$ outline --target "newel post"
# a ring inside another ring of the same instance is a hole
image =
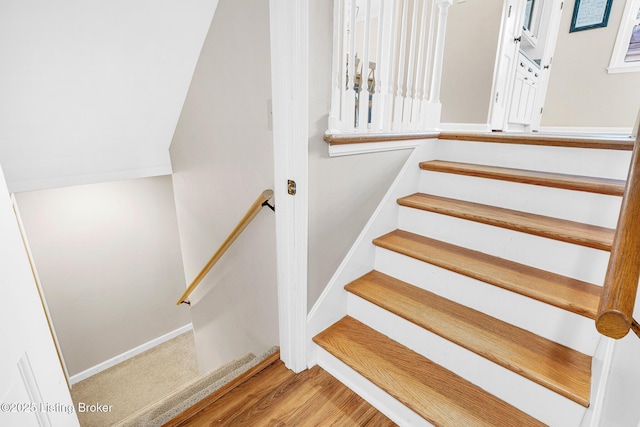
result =
[[[453,4],[453,0],[436,0],[436,5],[438,8],[438,31],[436,35],[436,40],[433,57],[433,71],[431,75],[431,89],[429,93],[429,104],[431,104],[432,112],[429,116],[430,127],[434,127],[440,124],[440,112],[442,108],[440,101],[440,86],[442,79],[442,64],[444,60],[444,41],[447,30],[447,18],[449,14],[449,7]]]
[[[438,25],[434,57],[433,71],[431,84],[430,101],[436,103],[440,103],[440,91],[444,53],[445,38],[446,32],[446,27],[449,7],[453,4],[453,0],[440,0],[436,2],[438,9]]]

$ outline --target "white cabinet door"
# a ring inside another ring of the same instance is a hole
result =
[[[540,72],[536,65],[520,53],[517,67],[510,108],[509,119],[509,124],[517,124],[530,126],[532,123],[535,103],[539,84]]]
[[[78,421],[62,369],[47,322],[24,245],[22,241],[2,170],[0,169],[0,341],[0,426],[53,426],[79,426]]]

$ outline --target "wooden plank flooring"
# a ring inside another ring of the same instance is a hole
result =
[[[422,193],[418,193],[398,199],[400,205],[477,222],[570,243],[607,251],[611,250],[615,230],[608,228],[509,209]]]
[[[556,392],[586,407],[589,407],[591,371],[591,357],[559,344],[465,306],[461,305],[377,271],[373,271],[347,285],[346,290],[367,300],[376,305],[506,368]]]
[[[539,426],[543,424],[455,374],[436,364],[352,318],[347,316],[313,338],[316,343],[395,398],[436,426],[451,427]]]
[[[422,170],[463,175],[484,178],[501,180],[548,187],[589,192],[608,195],[619,196],[623,195],[626,182],[622,180],[555,173],[473,164],[435,160],[419,163]]]
[[[490,255],[400,230],[396,230],[373,240],[375,245],[416,259],[523,295],[587,317],[595,319],[602,288],[599,286]]]
[[[297,375],[285,367],[283,362],[279,360],[225,394],[187,419],[177,417],[164,426],[317,426],[321,425],[342,426],[395,426],[395,424],[357,395],[325,371],[316,366]]]

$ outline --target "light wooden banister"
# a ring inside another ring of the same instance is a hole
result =
[[[638,129],[636,124],[634,131],[635,143],[621,208],[602,294],[596,319],[596,327],[600,333],[609,337],[618,339],[624,337],[633,326],[634,332],[638,333],[637,322],[632,318],[640,273],[640,149],[638,141]],[[637,121],[640,121],[640,113]]]
[[[229,248],[260,211],[263,206],[268,206],[274,209],[267,203],[273,196],[273,190],[269,189],[262,192],[261,194],[251,206],[244,216],[226,239],[198,274],[185,291],[175,305],[184,303],[188,303],[187,299],[197,286]]]

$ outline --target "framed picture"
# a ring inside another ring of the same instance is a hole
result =
[[[574,32],[607,26],[610,12],[613,0],[576,0],[574,8],[570,30],[570,32]]]

